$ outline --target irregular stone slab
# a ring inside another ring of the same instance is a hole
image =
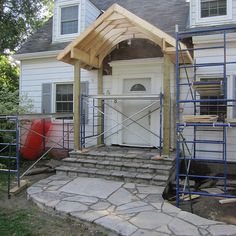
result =
[[[165,201],[164,200],[162,196],[163,195],[155,194],[151,194],[147,196],[144,200],[145,202],[152,203],[157,203]]]
[[[93,204],[97,202],[98,200],[99,199],[95,197],[91,197],[85,196],[75,195],[77,196],[67,197],[63,199],[64,201],[79,202],[87,204]]]
[[[128,203],[121,206],[117,207],[117,211],[120,211],[134,208],[146,206],[148,205],[147,203],[140,201],[135,201],[137,202]]]
[[[67,176],[51,175],[53,176],[49,176],[46,180],[45,178],[45,181],[50,181],[54,180],[58,181],[63,180],[63,181],[67,180],[71,180],[73,179]]]
[[[121,187],[123,183],[121,182],[108,181],[106,180],[95,178],[78,177],[63,187],[62,186],[61,191],[77,194],[81,195],[88,196],[96,197],[105,199],[115,191]]]
[[[171,214],[178,214],[181,210],[178,208],[167,202],[164,202],[163,207],[162,205],[162,210],[164,213]]]
[[[137,194],[137,197],[141,199],[145,199],[148,195],[149,194]]]
[[[221,222],[219,222],[215,221],[206,219],[199,216],[185,211],[181,211],[177,216],[177,217],[189,222],[190,223],[195,225],[198,226],[214,225],[216,224]]]
[[[168,224],[170,230],[174,232],[175,235],[184,236],[199,236],[198,228],[191,224],[177,218],[174,218],[169,225]]]
[[[125,189],[123,188],[121,188],[114,193],[108,198],[108,201],[117,206],[118,206],[131,202],[139,200],[138,198]]]
[[[163,234],[169,235],[173,233],[168,229],[167,225],[162,225],[162,226],[156,229],[156,231],[160,232],[161,233],[165,233]]]
[[[236,226],[232,225],[213,225],[209,227],[208,230],[212,235],[217,236],[235,236],[236,234]]]
[[[44,188],[48,191],[55,191],[61,188],[61,186],[51,186]]]
[[[61,201],[59,200],[55,200],[53,201],[52,201],[45,203],[45,206],[52,208],[56,208],[54,207]]]
[[[127,183],[122,187],[129,189],[134,189],[135,188],[135,184],[133,183]]]
[[[91,206],[91,209],[98,210],[105,210],[109,208],[111,204],[108,202],[100,202],[96,203],[96,204]]]
[[[61,186],[66,184],[71,181],[68,180],[55,180],[49,183],[51,184],[48,185],[55,186]]]
[[[85,211],[89,208],[87,206],[77,202],[60,201],[55,207],[56,210],[62,212],[67,213],[83,211]]]
[[[140,213],[136,216],[131,219],[130,222],[140,228],[152,230],[156,228],[162,226],[160,225],[165,225],[169,223],[172,219],[172,217],[162,213],[158,213],[154,211],[150,211],[146,212],[142,212]]]
[[[148,205],[147,206],[132,208],[121,211],[117,211],[115,212],[119,215],[130,214],[143,212],[148,211],[155,210],[152,206]]]
[[[77,218],[90,222],[94,222],[96,220],[109,214],[107,211],[86,211],[84,212],[72,212],[71,215]]]
[[[133,235],[132,233],[132,236],[167,236],[170,234],[161,233],[153,231],[145,230],[139,229],[141,230],[136,231]]]
[[[50,202],[56,200],[60,200],[60,195],[59,197],[56,193],[50,192],[41,192],[39,193],[33,194],[33,199],[38,202],[44,204],[48,202]]]
[[[155,207],[157,210],[161,210],[162,208],[163,203],[162,202],[158,202],[156,203],[151,203],[151,205]]]
[[[136,231],[137,229],[136,227],[131,224],[127,221],[124,220],[117,216],[113,215],[108,215],[108,216],[101,218],[95,221],[97,223],[118,233],[118,234],[126,236],[130,235]]]
[[[148,186],[146,187],[137,187],[139,193],[144,194],[163,194],[164,189],[165,189],[164,187],[156,186]]]
[[[206,229],[200,228],[198,228],[199,231],[201,235],[205,236],[209,235],[209,233]]]
[[[44,190],[40,187],[29,187],[27,190],[27,194],[30,195],[37,193],[39,193],[43,191]]]

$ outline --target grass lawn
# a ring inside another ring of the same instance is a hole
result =
[[[16,196],[12,196],[11,199],[8,199],[7,194],[7,174],[0,174],[0,236],[67,236],[94,236],[117,235],[108,233],[99,227],[92,224],[86,224],[82,222],[72,220],[68,218],[62,218],[52,215],[45,213],[38,208],[35,204],[27,200],[26,192],[24,191]],[[47,176],[33,176],[27,178],[33,182],[37,181],[46,177]],[[14,180],[15,176],[12,176],[12,181]]]
[[[32,213],[26,210],[18,210],[10,212],[9,210],[5,209],[0,209],[1,210],[0,215],[0,235],[9,236],[18,235],[16,236],[21,236],[40,235],[34,232],[38,232],[35,229],[35,225],[32,225],[32,217],[33,217]],[[44,222],[39,222],[40,225]]]

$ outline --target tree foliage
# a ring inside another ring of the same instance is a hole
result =
[[[0,90],[7,88],[8,90],[13,92],[17,90],[18,90],[19,84],[19,69],[17,66],[17,65],[10,61],[9,57],[5,56],[1,55],[3,56],[0,56]]]
[[[25,41],[27,37],[39,27],[41,26],[44,21],[48,17],[49,13],[52,9],[53,0],[0,0],[0,54],[5,54],[10,51],[13,51]]]

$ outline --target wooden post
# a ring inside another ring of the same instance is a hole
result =
[[[99,68],[98,73],[98,82],[97,84],[98,88],[98,95],[102,95],[103,93],[103,68],[101,68],[103,67]],[[103,121],[103,116],[100,112],[98,115],[98,133],[99,135],[103,133],[104,132]],[[104,144],[104,135],[102,135],[97,138],[97,145],[100,145]],[[102,108],[103,103],[102,105],[102,99],[98,99],[98,106],[100,110],[104,110]]]
[[[174,90],[173,99],[174,97],[173,107],[173,111],[172,115],[173,119],[172,117],[173,121],[173,127],[172,131],[174,135],[173,138],[173,145],[172,145],[175,150],[176,148],[177,137],[176,134],[176,91],[177,87],[176,84],[176,80],[174,76]],[[176,69],[174,66],[174,75],[176,74]]]
[[[164,54],[164,62],[163,81],[164,92],[163,111],[163,117],[164,115],[163,124],[163,155],[165,156],[169,156],[170,152],[170,123],[171,116],[170,118],[171,112],[171,102],[170,83],[170,67],[171,63],[170,60],[166,54]]]
[[[74,150],[77,151],[81,150],[80,139],[80,100],[80,91],[81,73],[81,66],[80,61],[76,61],[75,65],[74,66]]]

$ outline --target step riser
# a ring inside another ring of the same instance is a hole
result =
[[[75,171],[69,171],[57,170],[57,175],[67,176],[72,177],[89,177],[93,178],[96,177],[105,179],[110,180],[123,181],[136,183],[145,184],[149,184],[159,186],[166,186],[167,181],[155,180],[148,180],[137,178],[121,177],[109,176],[100,174],[88,173],[82,173]]]
[[[73,167],[77,168],[82,167],[90,168],[94,168],[108,170],[128,171],[131,172],[142,173],[159,174],[169,176],[170,170],[154,169],[142,168],[128,167],[124,166],[106,165],[101,164],[83,163],[76,163],[72,162],[72,163],[64,161],[63,164],[65,166]]]
[[[108,161],[122,161],[134,163],[147,164],[156,164],[157,161],[149,160],[151,159],[137,158],[120,157],[108,156],[94,156],[88,155],[82,154],[84,155],[78,154],[72,154],[74,153],[70,154],[70,157],[73,158],[93,160]],[[172,160],[158,160],[158,164],[162,165],[166,165],[173,166],[174,161]]]

